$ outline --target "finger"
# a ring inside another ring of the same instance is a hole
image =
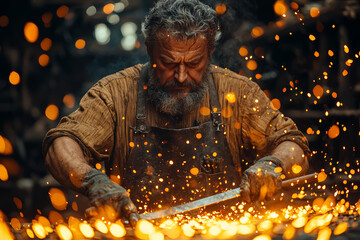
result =
[[[270,200],[274,194],[275,192],[275,182],[274,182],[275,180],[272,175],[268,175],[267,179],[266,183],[267,181],[267,187],[266,200]]]
[[[247,175],[244,175],[242,179],[242,181],[240,185],[240,196],[242,200],[249,203],[251,202],[250,193],[250,184],[249,184]]]
[[[282,188],[282,180],[281,178],[277,176],[275,180],[275,193],[280,192]]]
[[[250,195],[251,201],[255,201],[259,200],[261,187],[263,185],[262,182],[262,175],[259,175],[255,173],[251,173],[250,175],[249,173],[249,181],[248,179],[250,190]]]
[[[137,213],[137,209],[136,207],[130,199],[126,202],[128,203],[125,203],[123,208],[122,209],[123,216],[126,218],[130,218],[129,217],[131,213]]]
[[[90,207],[85,210],[85,215],[87,218],[92,217],[96,217],[98,214],[97,208],[95,207]]]
[[[129,219],[130,224],[134,229],[137,223],[140,219],[140,215],[136,212],[134,212],[130,214]]]

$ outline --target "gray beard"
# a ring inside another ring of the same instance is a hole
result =
[[[154,69],[150,66],[148,87],[147,94],[147,99],[156,106],[159,111],[168,115],[173,116],[183,115],[191,111],[197,107],[200,103],[209,88],[207,75],[210,73],[210,65],[209,63],[202,79],[198,85],[192,81],[187,81],[180,83],[175,79],[167,81],[164,85],[161,85],[157,77]],[[166,89],[166,87],[177,86],[185,86],[191,86],[191,90],[184,98],[177,98],[171,95]],[[149,65],[152,66],[152,64]]]

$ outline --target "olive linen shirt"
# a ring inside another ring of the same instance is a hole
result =
[[[62,118],[56,128],[50,130],[45,137],[43,143],[43,152],[45,157],[49,147],[55,138],[63,136],[71,137],[78,142],[90,164],[94,165],[98,162],[104,161],[106,172],[114,182],[120,183],[124,168],[132,147],[136,147],[133,142],[133,130],[130,128],[135,126],[137,91],[137,86],[140,76],[141,64],[140,64],[105,77],[99,81],[84,95],[79,104],[79,108],[69,115]],[[257,159],[270,154],[279,144],[285,141],[291,141],[296,143],[303,149],[305,156],[309,156],[310,152],[306,138],[297,128],[295,124],[290,118],[284,117],[282,113],[272,108],[269,100],[256,83],[231,71],[211,65],[211,73],[218,93],[222,114],[222,120],[226,125],[225,130],[228,143],[234,162],[239,174]],[[190,112],[185,114],[181,119],[175,119],[164,114],[159,113],[149,101],[146,102],[147,125],[166,128],[181,128],[190,127],[210,120],[210,114],[209,93],[207,93],[197,107]]]

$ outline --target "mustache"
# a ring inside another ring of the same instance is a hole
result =
[[[168,88],[185,87],[190,87],[191,89],[195,89],[199,86],[196,83],[190,80],[185,80],[185,81],[181,83],[174,79],[166,81],[164,85],[163,86],[164,88]]]

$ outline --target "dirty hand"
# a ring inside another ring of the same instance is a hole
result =
[[[258,160],[251,166],[243,172],[243,177],[240,185],[241,191],[241,196],[244,201],[249,202],[260,200],[260,201],[265,199],[268,200],[276,193],[281,190],[282,182],[280,177],[282,172],[283,164],[279,159],[273,156],[267,156]]]
[[[99,171],[95,169],[91,169],[90,171],[85,174],[85,178],[81,188],[84,194],[89,198],[90,202],[93,207],[92,210],[100,211],[105,209],[105,213],[107,217],[114,218],[125,218],[127,221],[128,219],[133,227],[140,218],[135,205],[134,205],[129,196],[129,194],[124,188],[117,184],[111,181],[108,176]],[[114,211],[109,210],[110,206]],[[90,215],[96,215],[91,213],[90,213]],[[107,206],[108,210],[106,210]]]

